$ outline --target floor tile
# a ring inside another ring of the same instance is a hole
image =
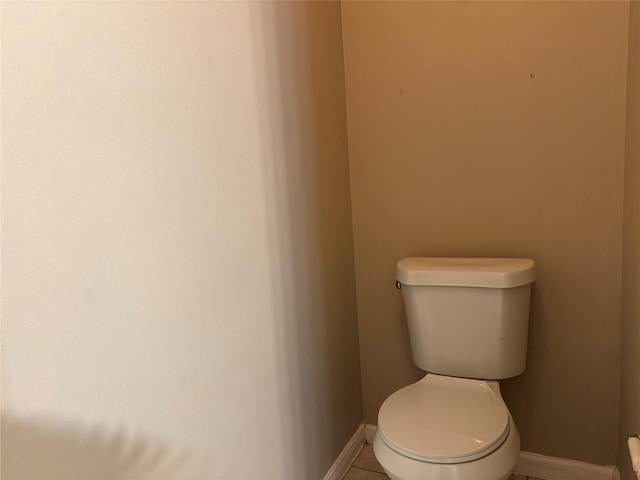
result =
[[[365,444],[362,450],[358,456],[355,460],[352,465],[355,467],[357,467],[382,473],[384,473],[384,471],[377,460],[374,454],[372,444]]]
[[[342,480],[389,480],[389,477],[385,474],[369,470],[358,468],[353,466]]]

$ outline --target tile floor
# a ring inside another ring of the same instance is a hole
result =
[[[353,463],[343,480],[389,480],[389,478],[384,472],[374,455],[372,445],[366,443],[360,453]]]
[[[366,443],[359,455],[353,463],[343,480],[389,480],[389,478],[384,472],[384,471],[376,459],[373,452],[372,445]],[[542,480],[518,475],[512,475],[511,480]]]

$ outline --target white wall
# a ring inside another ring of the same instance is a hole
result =
[[[322,476],[361,420],[361,411],[339,5],[212,2],[35,2],[2,4],[2,479],[115,479],[119,478],[316,479]]]

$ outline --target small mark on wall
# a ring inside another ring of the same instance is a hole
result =
[[[398,92],[398,96],[403,96],[405,92],[403,91],[405,90],[401,89]]]
[[[530,78],[532,78],[532,79],[536,77],[536,76],[535,72],[531,72],[530,74]]]

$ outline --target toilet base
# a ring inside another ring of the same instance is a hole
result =
[[[457,464],[437,464],[419,461],[402,455],[389,447],[376,432],[373,445],[375,456],[391,480],[508,480],[515,467],[520,448],[520,439],[518,431],[512,419],[510,417],[510,432],[503,444],[487,456],[473,461]]]

